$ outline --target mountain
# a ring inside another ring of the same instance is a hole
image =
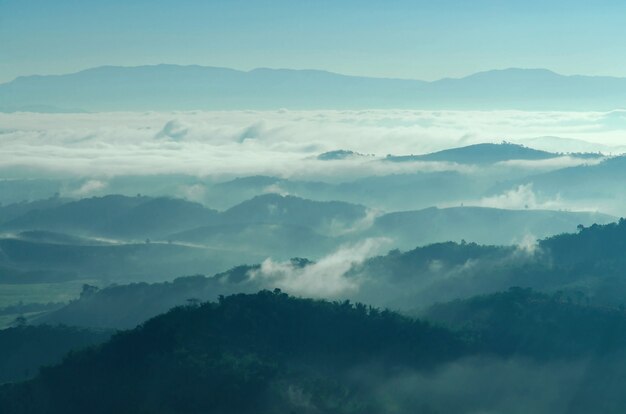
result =
[[[516,287],[507,291],[434,305],[419,316],[427,320],[443,325],[454,330],[471,332],[490,348],[499,353],[507,355],[518,353],[543,358],[569,358],[592,354],[599,355],[626,349],[626,313],[620,310],[586,305],[587,298],[580,296],[572,298],[559,293],[548,295]]]
[[[23,202],[13,203],[6,205],[0,205],[0,225],[5,222],[12,220],[34,210],[41,210],[56,207],[71,201],[72,200],[57,197],[29,202]]]
[[[442,302],[505,290],[512,286],[530,288],[545,293],[561,292],[566,297],[585,297],[592,305],[616,308],[625,306],[626,280],[622,277],[626,262],[622,252],[626,245],[626,220],[620,218],[619,222],[602,225],[580,226],[578,233],[562,234],[517,247],[509,246],[483,246],[472,243],[440,243],[417,248],[407,252],[393,251],[386,255],[372,258],[350,271],[347,276],[365,281],[359,285],[358,300],[382,306],[393,306],[397,309],[424,308],[436,302]]]
[[[242,253],[235,250],[183,245],[172,243],[141,242],[135,243],[64,244],[57,241],[25,239],[8,237],[0,239],[0,283],[50,283],[77,280],[98,280],[104,283],[115,282],[166,280],[181,274],[214,273],[229,268],[242,262]],[[248,251],[245,257],[256,262],[263,260],[265,256]]]
[[[404,369],[424,370],[463,355],[466,347],[459,337],[443,329],[387,311],[372,309],[364,305],[291,298],[279,292],[264,291],[257,294],[224,297],[217,303],[180,307],[147,322],[134,330],[117,334],[110,341],[98,348],[72,354],[56,367],[45,368],[34,381],[0,387],[0,411],[14,413],[126,413],[137,412],[166,413],[219,412],[223,413],[330,412],[336,413],[379,412],[367,390],[366,384],[350,373],[373,364],[381,367],[380,376],[392,376],[395,370]]]
[[[259,266],[238,266],[228,271],[208,278],[202,275],[179,277],[170,282],[152,283],[135,283],[114,286],[86,291],[78,298],[59,309],[43,314],[29,322],[36,324],[56,324],[103,329],[131,329],[151,318],[178,306],[186,305],[194,301],[216,301],[220,295],[227,295],[235,293],[253,293],[263,287],[259,284],[249,284],[248,272],[259,268]]]
[[[267,194],[257,196],[247,201],[241,203],[225,211],[220,217],[223,223],[264,223],[297,225],[309,227],[322,234],[334,234],[349,230],[366,217],[367,211],[366,207],[345,202],[329,201],[324,202],[314,201],[292,196],[284,196],[277,194]]]
[[[578,225],[606,224],[616,221],[615,217],[599,213],[538,210],[512,210],[477,207],[465,207],[437,208],[433,207],[421,210],[389,213],[376,218],[373,225],[363,233],[371,237],[383,236],[393,238],[395,247],[402,249],[411,249],[418,245],[430,244],[438,242],[467,240],[482,244],[491,244],[506,245],[518,243],[525,243],[557,234],[576,231]],[[494,232],[493,223],[498,223],[498,230]]]
[[[515,288],[496,294],[436,305],[420,320],[357,303],[293,298],[278,290],[220,297],[218,301],[177,307],[133,329],[117,333],[105,344],[69,354],[59,365],[41,368],[39,375],[30,381],[0,385],[0,411],[14,414],[99,413],[166,413],[187,414],[203,412],[272,414],[277,413],[430,413],[529,412],[544,414],[559,412],[578,414],[593,412],[621,413],[626,407],[624,370],[626,338],[626,313],[565,301],[558,295],[540,294],[527,289]]]
[[[536,191],[546,194],[560,194],[570,199],[585,198],[604,198],[620,196],[621,192],[615,191],[623,182],[626,177],[626,156],[617,156],[606,159],[599,163],[593,163],[560,169],[544,173],[532,175],[517,180],[504,182],[493,188],[491,192],[496,193],[508,188],[531,183]]]
[[[392,250],[388,254],[371,258],[360,264],[353,264],[341,274],[333,276],[332,283],[339,282],[357,286],[358,289],[339,292],[338,296],[399,310],[423,309],[437,302],[442,302],[505,290],[513,286],[529,287],[541,292],[554,293],[559,291],[564,298],[583,298],[596,306],[616,308],[625,305],[626,282],[621,275],[626,264],[622,253],[626,245],[626,220],[617,223],[581,227],[578,233],[560,235],[519,246],[492,246],[461,242],[436,243],[406,251]],[[253,292],[295,282],[302,272],[318,273],[316,263],[294,258],[290,263],[281,264],[284,278],[259,277],[260,265],[239,266],[211,277],[198,276],[178,278],[172,282],[158,283],[139,283],[107,287],[92,295],[81,297],[62,308],[37,317],[33,323],[59,323],[88,327],[129,328],[174,306],[185,304],[188,299],[213,300],[218,296],[241,292]],[[333,266],[323,267],[326,275],[335,271]]]
[[[559,157],[559,154],[550,153],[510,143],[504,142],[500,144],[485,143],[456,148],[449,149],[422,155],[392,156],[387,156],[386,160],[398,162],[407,161],[428,161],[451,162],[462,164],[491,164],[504,161],[515,160],[541,160]]]
[[[24,214],[4,223],[0,228],[5,231],[26,230],[44,230],[69,233],[88,236],[106,237],[141,240],[154,237],[163,237],[168,234],[189,229],[204,224],[210,224],[217,218],[217,212],[206,208],[199,204],[172,198],[129,197],[118,195],[109,195],[102,197],[94,197],[43,208],[31,209]]]
[[[125,67],[105,66],[65,75],[20,77],[10,82],[0,85],[0,102],[4,102],[2,110],[7,111],[42,108],[60,111],[76,108],[88,111],[227,109],[277,109],[286,107],[296,109],[384,108],[472,109],[609,110],[626,107],[626,78],[582,76],[565,76],[541,69],[509,69],[484,72],[458,79],[443,79],[432,82],[413,80],[358,77],[313,70],[257,69],[246,72],[226,68],[170,65],[163,64],[154,66]]]
[[[318,257],[324,253],[328,253],[343,240],[322,235],[310,228],[302,225],[275,223],[232,223],[199,227],[194,229],[170,235],[168,241],[196,244],[223,249],[232,249],[241,252],[248,251],[276,259],[286,259],[296,256]]]
[[[367,155],[356,152],[349,150],[334,150],[319,154],[316,158],[319,160],[325,161],[348,160],[367,156]]]

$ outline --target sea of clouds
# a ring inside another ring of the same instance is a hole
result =
[[[387,174],[414,171],[471,168],[439,163],[383,163],[378,160],[388,155],[418,154],[482,142],[518,142],[535,148],[561,152],[600,151],[613,154],[625,152],[626,111],[594,112],[456,111],[372,110],[368,111],[279,111],[170,112],[55,114],[25,113],[0,113],[0,168],[30,168],[46,171],[87,175],[104,175],[177,173],[218,176],[264,174],[286,177],[325,179],[358,177],[362,175]],[[368,155],[338,162],[318,161],[316,155],[338,149],[350,150]],[[520,164],[507,166],[513,168],[555,168],[580,163],[577,159],[565,156],[549,162]]]

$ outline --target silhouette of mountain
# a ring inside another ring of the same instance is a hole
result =
[[[367,210],[364,206],[334,201],[321,202],[308,200],[292,196],[284,196],[277,194],[267,194],[254,197],[250,200],[241,203],[225,211],[221,216],[222,223],[268,223],[297,225],[310,227],[323,234],[340,232],[353,226],[360,220],[365,218]]]
[[[199,226],[199,224],[211,224],[217,216],[217,212],[206,208],[199,204],[178,199],[139,197],[129,197],[118,195],[111,195],[102,197],[95,197],[67,203],[50,208],[32,209],[24,214],[3,224],[0,228],[7,230],[46,230],[92,236],[128,238],[142,240],[146,238],[157,237]]]
[[[580,292],[576,295],[569,296],[559,292],[549,295],[514,286],[507,291],[434,305],[421,315],[425,319],[441,324],[451,329],[471,332],[491,349],[503,355],[521,354],[534,356],[541,359],[589,356],[599,356],[607,353],[619,351],[626,347],[626,313],[617,309],[587,306],[589,299]]]
[[[356,77],[315,70],[261,69],[244,72],[226,68],[170,65],[163,64],[152,66],[125,67],[103,66],[65,75],[20,77],[11,82],[0,85],[0,101],[6,102],[2,110],[9,111],[23,109],[64,111],[75,107],[87,111],[128,110],[250,109],[277,109],[285,107],[302,109],[319,108],[382,108],[511,109],[609,110],[626,106],[626,78],[582,76],[564,76],[542,69],[509,69],[484,72],[458,79],[443,79],[432,82],[413,80]]]
[[[47,283],[85,279],[96,279],[104,282],[117,281],[152,281],[165,280],[181,274],[212,273],[226,269],[240,263],[243,255],[240,251],[220,248],[198,247],[163,242],[159,243],[155,242],[101,244],[66,244],[45,242],[38,240],[14,238],[1,238],[0,243],[0,283]],[[247,251],[245,257],[256,262],[263,260],[266,256]]]
[[[541,379],[540,388],[552,387],[549,392],[574,394],[569,398],[548,401],[549,411],[588,413],[608,400],[618,413],[626,406],[623,375],[626,316],[623,311],[598,308],[565,300],[560,294],[547,295],[520,288],[513,288],[500,293],[437,305],[424,314],[428,319],[414,319],[361,304],[294,298],[278,290],[219,297],[218,303],[189,303],[149,320],[132,330],[118,333],[103,345],[72,353],[56,366],[42,368],[39,375],[29,382],[0,385],[0,411],[14,413],[101,413],[120,412],[181,413],[205,412],[238,413],[315,412],[344,413],[385,412],[391,403],[401,412],[467,412],[468,403],[472,409],[502,407],[501,398],[479,391],[492,375],[499,393],[504,393],[504,401],[521,391],[525,399],[534,382]],[[558,368],[554,385],[545,375]],[[480,382],[469,399],[467,390]],[[404,392],[420,398],[403,398]]]
[[[623,198],[623,183],[626,178],[626,156],[617,156],[606,159],[599,163],[593,163],[560,169],[501,183],[492,188],[491,192],[495,194],[520,185],[532,184],[534,190],[539,193],[559,195],[573,201],[582,199],[586,199],[591,203],[597,203],[607,199]]]
[[[459,337],[443,329],[387,311],[380,311],[361,304],[337,303],[292,298],[278,292],[263,291],[257,294],[224,297],[217,303],[180,307],[147,322],[134,330],[118,334],[99,348],[71,354],[59,366],[43,369],[34,382],[0,387],[0,410],[17,414],[25,412],[75,413],[88,411],[94,413],[129,412],[200,412],[249,413],[291,412],[310,405],[290,396],[294,392],[310,395],[316,410],[323,412],[369,412],[378,411],[350,377],[349,372],[366,364],[376,363],[385,368],[380,375],[392,375],[398,369],[424,370],[463,355],[466,347]]]
[[[511,160],[539,160],[555,158],[560,155],[505,142],[500,144],[482,143],[458,148],[454,148],[432,153],[421,155],[395,156],[387,156],[386,160],[399,162],[406,161],[438,161],[453,162],[463,164],[489,164]]]
[[[434,208],[420,210],[388,213],[376,218],[372,226],[363,233],[368,236],[384,236],[393,238],[395,247],[402,249],[411,249],[418,245],[429,244],[438,242],[467,240],[481,244],[491,244],[504,245],[525,243],[557,234],[576,231],[578,225],[606,224],[616,221],[615,217],[599,213],[538,210],[513,210],[477,207]],[[498,223],[498,231],[493,231],[492,223]]]

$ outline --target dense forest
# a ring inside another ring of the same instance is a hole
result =
[[[0,331],[0,383],[23,380],[27,379],[36,375],[40,367],[59,363],[68,352],[104,342],[112,335],[112,331],[70,327],[61,325],[54,326],[46,325],[24,325],[24,320],[18,319],[18,325]]]
[[[467,346],[453,333],[426,323],[405,318],[395,313],[348,302],[336,303],[292,298],[279,291],[264,291],[254,295],[238,295],[221,298],[219,302],[176,308],[147,322],[134,330],[118,334],[102,346],[69,355],[60,366],[44,369],[35,380],[22,384],[3,386],[0,406],[5,412],[92,413],[247,412],[314,412],[318,410],[337,412],[361,412],[375,410],[374,401],[364,400],[357,381],[350,378],[350,371],[373,364],[389,374],[406,369],[431,369],[439,363],[458,357],[467,352]]]
[[[522,407],[509,406],[535,386],[533,382],[561,364],[570,368],[563,372],[552,372],[537,395],[548,400],[525,405],[534,412],[548,413],[555,403],[561,412],[584,413],[596,406],[602,412],[623,412],[626,402],[620,387],[626,384],[619,371],[626,361],[623,351],[626,341],[626,312],[567,302],[557,295],[550,296],[517,287],[505,292],[433,306],[421,321],[358,303],[293,298],[278,290],[220,297],[218,302],[196,303],[178,307],[131,330],[119,333],[102,345],[69,354],[60,365],[43,368],[36,378],[23,383],[7,384],[0,388],[0,409],[13,413],[196,413],[200,412],[249,413],[321,412],[340,413],[414,412],[419,413],[468,412],[511,407],[510,412],[523,412]],[[503,397],[488,394],[479,399],[464,395],[463,388],[478,386],[462,382],[500,372]],[[565,401],[553,400],[555,393],[566,392],[567,381],[590,386]],[[422,391],[444,386],[446,395],[455,397],[454,402],[442,397],[442,389],[427,397]],[[423,387],[414,389],[421,400],[406,394],[408,387],[421,383]],[[461,382],[439,383],[451,375]]]

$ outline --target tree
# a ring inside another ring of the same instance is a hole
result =
[[[83,298],[88,297],[96,293],[99,289],[97,286],[95,286],[87,284],[83,284],[81,294],[80,292],[80,297]]]
[[[27,318],[22,315],[17,316],[12,323],[12,326],[17,327],[22,327],[26,325],[27,323]]]

